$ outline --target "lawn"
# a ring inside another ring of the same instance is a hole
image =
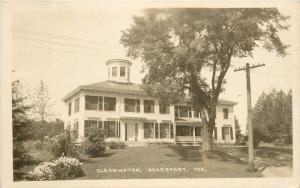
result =
[[[255,161],[255,166],[257,169],[269,167],[286,167],[292,169],[293,167],[293,151],[292,147],[280,147],[263,145],[254,149],[255,154],[254,156],[255,158],[254,163]],[[218,150],[228,154],[240,159],[244,161],[248,161],[248,147],[220,147],[216,149]]]
[[[261,177],[260,172],[251,173],[246,171],[247,167],[247,164],[221,152],[209,152],[206,160],[203,160],[201,153],[196,147],[186,147],[170,145],[148,145],[150,146],[131,147],[124,149],[113,149],[107,150],[100,158],[87,158],[83,159],[85,166],[85,170],[86,176],[79,178],[80,179],[111,179],[120,178],[127,179],[132,178],[136,179],[143,178],[228,178],[251,177]]]

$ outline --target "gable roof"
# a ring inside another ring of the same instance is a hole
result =
[[[146,92],[140,84],[128,83],[124,83],[113,81],[101,81],[103,82],[98,82],[90,84],[84,85],[82,85],[78,87],[66,95],[66,96],[61,100],[66,101],[74,95],[81,91],[100,91],[116,93],[129,94],[134,94],[138,95],[149,96],[149,93]],[[220,104],[227,105],[235,105],[238,103],[231,101],[227,100],[219,99],[218,103]]]

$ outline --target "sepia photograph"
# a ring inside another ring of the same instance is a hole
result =
[[[18,8],[11,11],[10,21],[10,64],[9,69],[10,101],[11,125],[6,125],[11,131],[11,144],[12,182],[44,182],[65,180],[69,182],[86,180],[165,179],[181,180],[184,185],[184,179],[208,179],[221,178],[236,179],[247,178],[251,179],[290,178],[294,177],[295,157],[295,144],[293,120],[294,93],[293,76],[299,42],[294,36],[299,24],[297,9],[287,6],[243,7],[171,6],[156,6],[148,5],[126,6],[122,3],[109,6],[99,6],[88,9],[64,9],[57,6],[39,5],[37,9]]]

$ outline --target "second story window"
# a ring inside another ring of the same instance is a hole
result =
[[[98,98],[100,97],[96,96],[92,96],[86,95],[85,98],[85,109],[88,110],[98,110]]]
[[[175,106],[175,117],[179,117],[190,118],[192,117],[192,110],[191,106]]]
[[[191,118],[192,116],[192,107],[190,106],[175,106],[175,117],[180,117]]]
[[[162,114],[170,114],[170,110],[169,105],[163,104],[160,103],[159,106],[159,113]]]
[[[74,108],[74,113],[79,112],[79,99],[78,97],[75,101]]]
[[[154,100],[144,100],[144,112],[147,113],[154,113]]]
[[[72,103],[71,101],[68,105],[68,115],[70,116],[71,115],[72,107]]]
[[[125,77],[126,68],[124,67],[120,67],[120,77]]]
[[[200,112],[196,110],[194,112],[194,118],[199,118],[200,116]]]
[[[117,67],[112,67],[112,77],[117,77]]]
[[[140,100],[138,99],[124,99],[125,107],[125,112],[140,112]]]
[[[104,111],[115,111],[116,109],[116,98],[114,97],[104,97]]]
[[[228,119],[228,108],[223,108],[223,115],[224,119]]]

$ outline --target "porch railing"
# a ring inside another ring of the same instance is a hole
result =
[[[193,142],[194,140],[193,136],[176,136],[175,139],[176,142]],[[202,140],[201,136],[195,136],[195,141],[199,142],[203,141]]]

